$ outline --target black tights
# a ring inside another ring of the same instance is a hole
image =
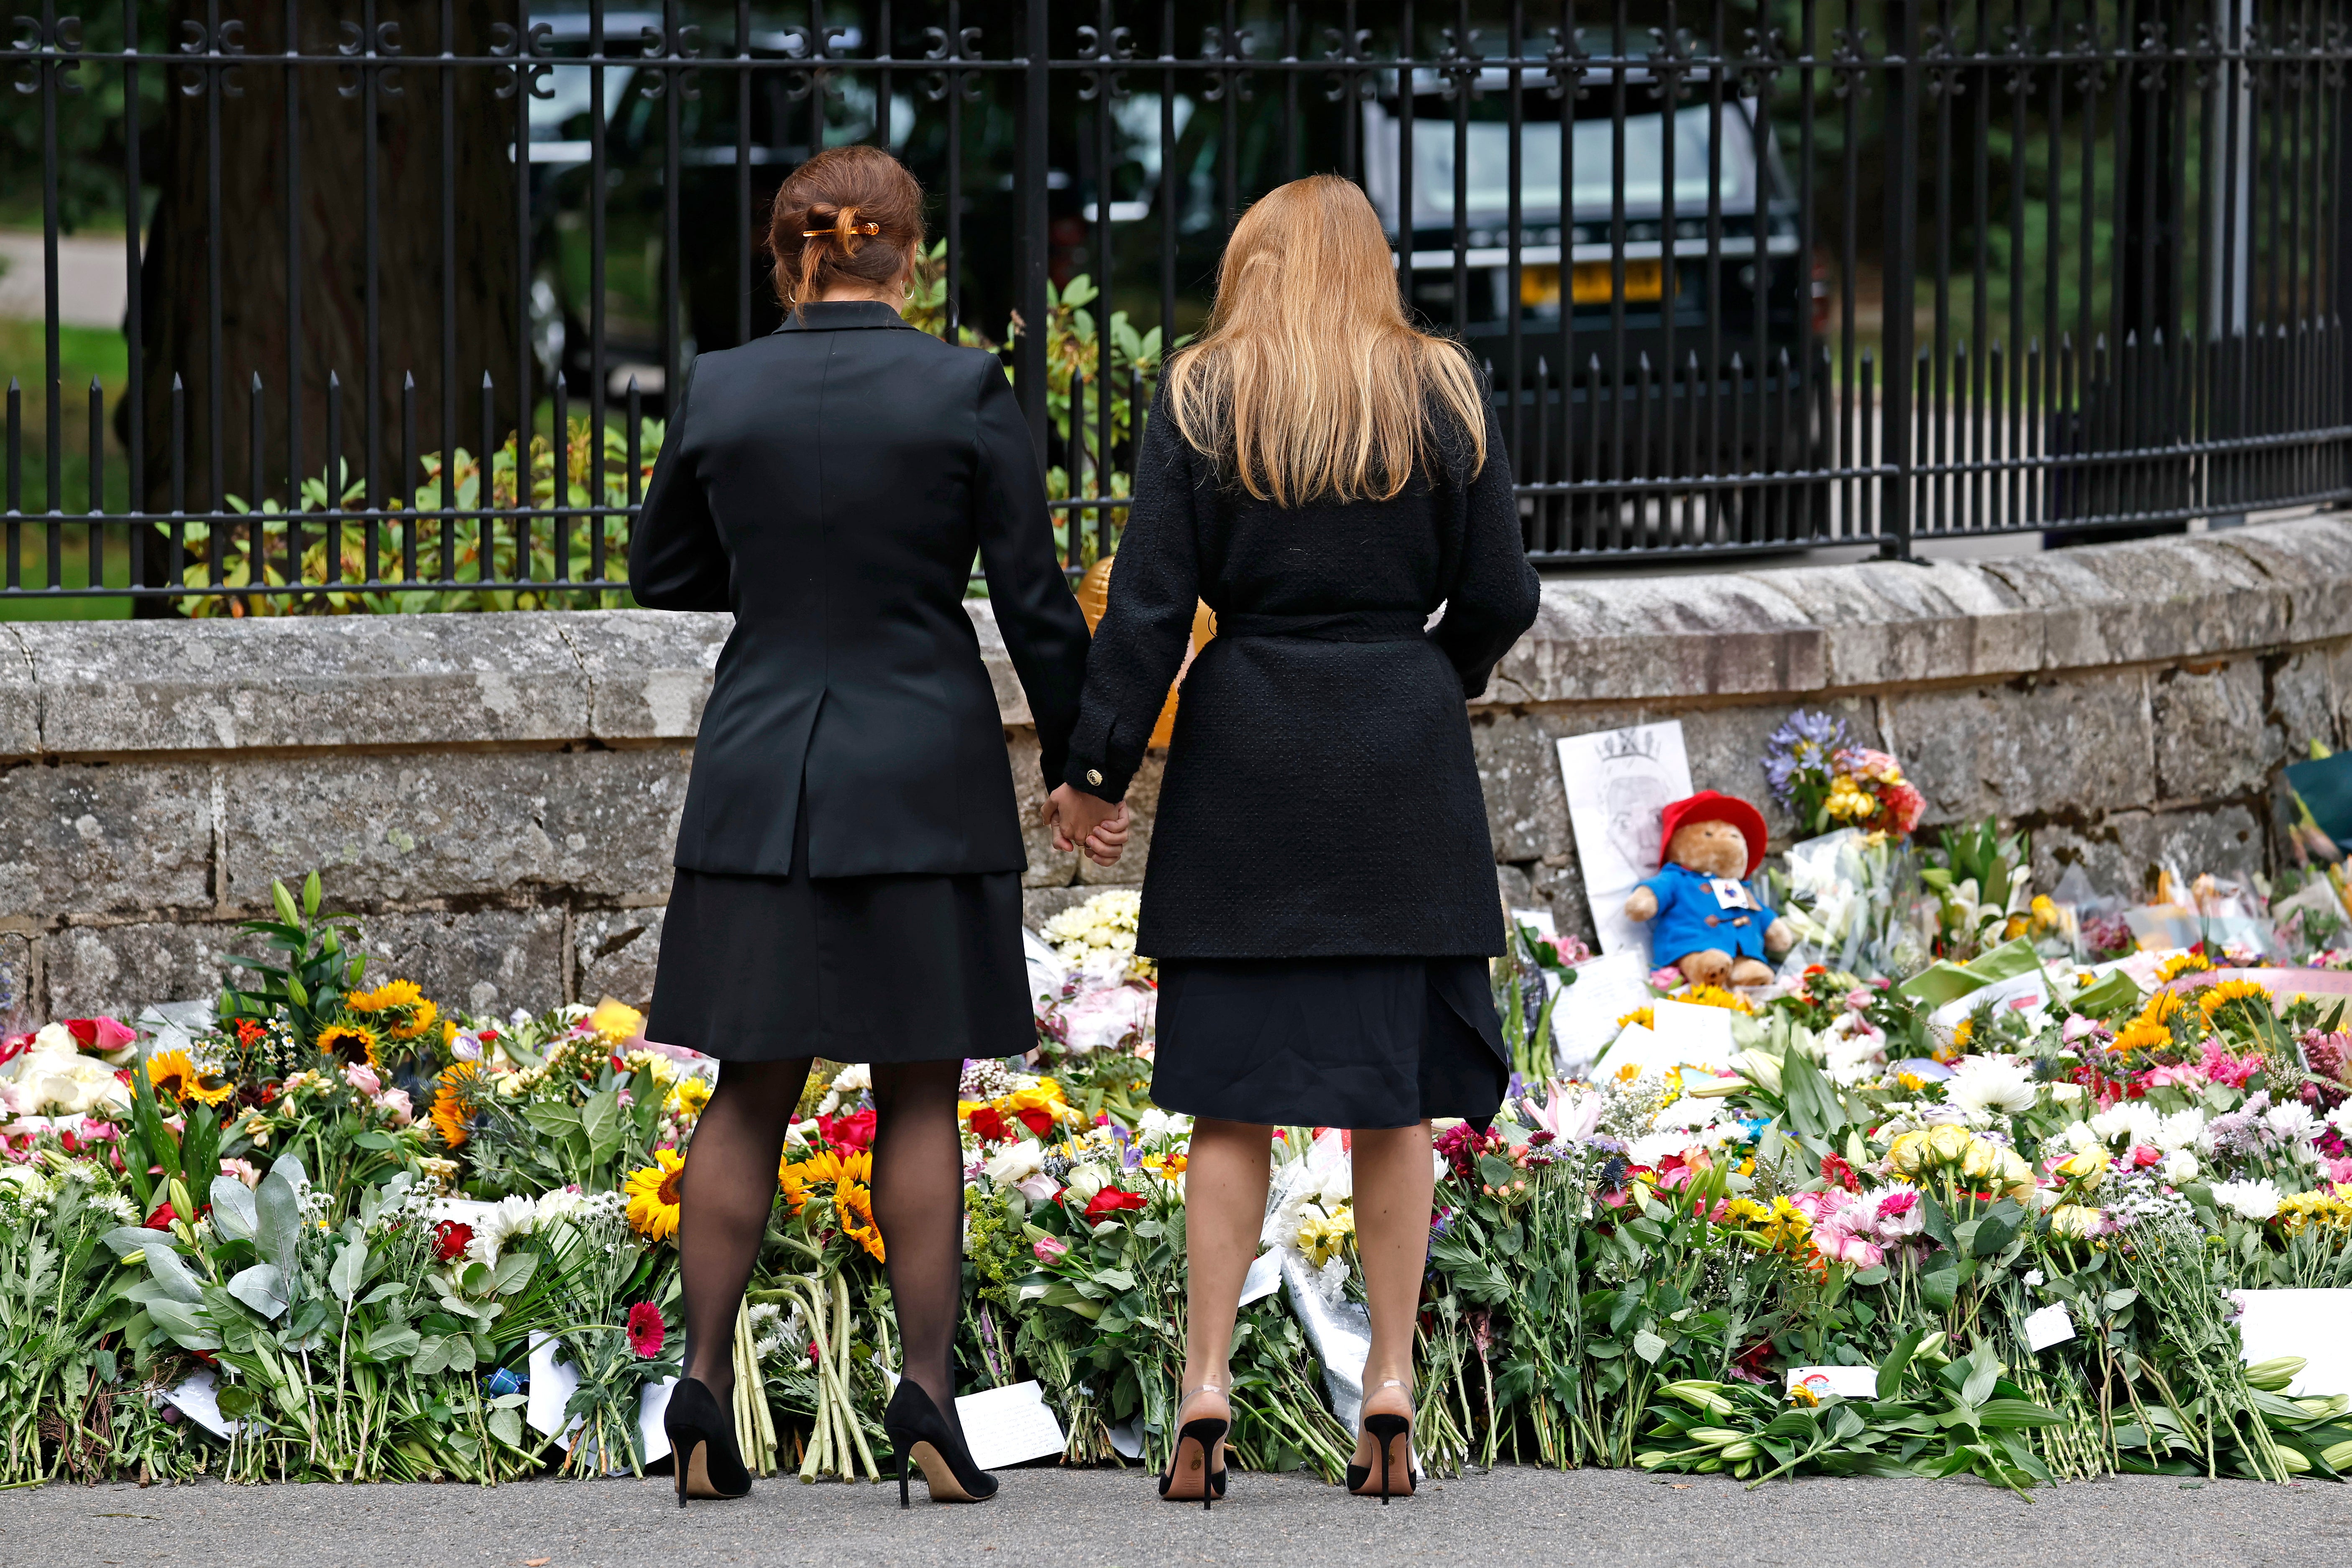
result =
[[[961,1063],[954,1060],[876,1066],[871,1069],[877,1111],[873,1187],[875,1221],[884,1238],[901,1352],[901,1372],[954,1421],[951,1352],[960,1307],[962,1246],[962,1156],[955,1111]],[[784,1061],[725,1063],[688,1147],[678,1237],[687,1352],[685,1374],[704,1383],[724,1403],[732,1392],[734,1323],[772,1209],[784,1132],[812,1068],[807,1058]]]

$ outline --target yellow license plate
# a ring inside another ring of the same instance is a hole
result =
[[[1610,303],[1614,297],[1614,268],[1611,262],[1598,261],[1574,264],[1571,273],[1572,301],[1580,305]],[[1624,298],[1630,302],[1655,302],[1664,298],[1664,268],[1661,259],[1628,259],[1624,264]],[[1522,273],[1522,304],[1528,307],[1557,305],[1559,294],[1559,268],[1553,266],[1528,267]]]

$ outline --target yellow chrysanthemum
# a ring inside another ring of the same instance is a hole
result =
[[[329,1025],[317,1037],[317,1049],[346,1064],[362,1064],[380,1071],[381,1065],[378,1054],[379,1037],[375,1030],[363,1024],[346,1018]]]
[[[607,995],[589,1015],[585,1021],[588,1028],[610,1046],[616,1046],[641,1035],[646,1015]]]
[[[2220,1010],[2234,1002],[2257,1002],[2267,1012],[2271,995],[2260,983],[2249,980],[2230,980],[2206,987],[2200,994],[2198,1004],[2200,1011],[2210,1025]]]
[[[685,1160],[673,1149],[655,1150],[656,1165],[633,1172],[626,1180],[627,1215],[635,1230],[656,1242],[670,1238],[677,1229]]]
[[[711,1084],[698,1074],[690,1074],[680,1078],[669,1097],[669,1106],[673,1113],[684,1119],[697,1119],[708,1102],[711,1092]]]
[[[2183,974],[2210,970],[2213,966],[2206,958],[2197,953],[2183,952],[2165,960],[2157,972],[2158,984],[2165,984]]]
[[[466,1103],[467,1087],[479,1075],[474,1062],[455,1063],[438,1076],[436,1090],[430,1113],[431,1121],[446,1146],[455,1150],[470,1137],[470,1111]]]
[[[1645,1028],[1654,1028],[1654,1015],[1653,1007],[1643,1006],[1633,1010],[1619,1016],[1616,1021],[1616,1028],[1622,1029],[1637,1024]]]
[[[220,1076],[201,1074],[185,1051],[174,1049],[152,1053],[145,1067],[151,1086],[157,1094],[168,1094],[184,1104],[193,1102],[215,1107],[234,1097],[235,1085]]]

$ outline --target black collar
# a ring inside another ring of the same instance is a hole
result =
[[[789,313],[777,331],[840,330],[908,327],[895,308],[877,300],[812,301]]]

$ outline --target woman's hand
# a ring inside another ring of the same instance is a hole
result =
[[[1105,867],[1115,863],[1125,847],[1131,816],[1125,803],[1114,805],[1066,784],[1054,789],[1041,810],[1041,821],[1055,830],[1055,848],[1066,852],[1083,847],[1089,858]]]

